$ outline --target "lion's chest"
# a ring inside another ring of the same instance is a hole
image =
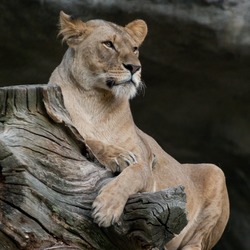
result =
[[[128,104],[123,105],[119,103],[111,103],[103,105],[93,99],[88,98],[84,98],[76,93],[75,94],[74,98],[67,98],[68,92],[64,91],[64,96],[65,104],[66,108],[70,114],[73,123],[83,138],[88,139],[95,139],[107,144],[116,145],[130,150],[131,145],[138,144],[138,136],[136,132],[135,127],[130,111]]]
[[[91,114],[87,114],[82,112],[81,115],[73,115],[72,118],[73,123],[84,138],[89,138],[101,141],[107,144],[111,144],[118,145],[122,147],[126,147],[131,144],[136,143],[137,134],[135,134],[134,125],[129,122],[125,118],[123,122],[121,118],[116,118],[112,117],[112,120],[109,116],[97,117]]]

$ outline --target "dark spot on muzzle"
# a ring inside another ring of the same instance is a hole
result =
[[[112,88],[115,84],[115,80],[111,79],[108,79],[106,82],[107,86],[110,88]]]

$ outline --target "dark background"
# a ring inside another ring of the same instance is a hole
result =
[[[131,102],[134,118],[139,127],[156,138],[166,151],[182,163],[190,162],[194,163],[205,162],[215,163],[222,168],[226,175],[231,205],[231,217],[223,237],[215,249],[219,250],[248,250],[250,245],[250,186],[249,182],[250,144],[250,7],[250,1],[216,0],[174,0],[121,0],[117,1],[85,0],[62,1],[58,0],[1,0],[0,8],[0,86],[36,83],[47,83],[50,75],[53,70],[59,63],[66,48],[57,37],[59,11],[63,9],[66,13],[80,16],[84,21],[95,18],[108,20],[124,25],[136,18],[143,18],[149,26],[149,34],[141,49],[141,59],[143,67],[143,78],[147,86],[145,96],[141,95]]]

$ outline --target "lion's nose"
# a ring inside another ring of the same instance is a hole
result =
[[[141,67],[140,65],[127,64],[123,64],[123,66],[131,72],[131,74],[133,74],[138,71]]]

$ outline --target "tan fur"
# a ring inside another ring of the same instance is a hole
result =
[[[141,191],[154,191],[179,185],[184,185],[187,197],[188,224],[183,231],[166,245],[168,250],[211,249],[221,237],[227,222],[229,214],[229,204],[224,174],[217,166],[210,164],[181,164],[170,156],[149,136],[136,127],[133,121],[129,105],[129,98],[133,97],[143,85],[140,79],[140,63],[137,49],[143,41],[147,33],[147,27],[144,21],[136,20],[123,27],[101,20],[94,20],[84,23],[79,20],[73,20],[61,11],[60,18],[61,34],[69,46],[61,63],[52,73],[49,84],[56,84],[61,87],[64,99],[65,105],[71,116],[73,123],[83,137],[93,153],[106,168],[114,172],[122,172],[103,187],[93,204],[93,219],[101,226],[107,227],[118,221],[128,197],[132,194]]]

